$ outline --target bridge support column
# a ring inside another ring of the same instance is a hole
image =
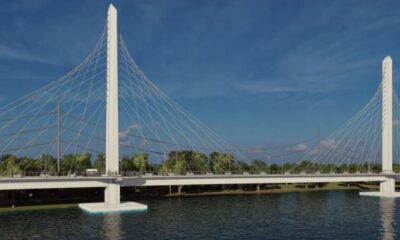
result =
[[[104,190],[104,203],[100,202],[101,203],[89,203],[79,204],[80,208],[90,213],[102,213],[122,211],[147,210],[147,205],[142,204],[133,202],[120,202],[120,191],[122,179],[118,178],[116,179],[110,179],[109,182]]]
[[[378,192],[360,192],[360,195],[363,196],[368,196],[387,197],[392,198],[396,197],[400,197],[400,192],[396,192],[395,189],[395,179],[392,179],[388,178],[387,180],[380,183],[380,191]]]
[[[387,179],[389,180],[380,183],[380,193],[383,194],[389,194],[389,195],[394,193],[395,191],[395,180],[393,179]]]
[[[120,204],[120,185],[117,183],[109,183],[107,187],[105,188],[104,193],[104,203],[106,207],[116,206]]]
[[[392,168],[393,166],[393,145],[392,141],[393,135],[392,131],[393,127],[392,106],[392,96],[393,92],[392,75],[392,60],[390,56],[388,56],[383,60],[382,67],[382,133],[382,174],[393,174]],[[388,178],[387,180],[380,183],[380,192],[363,192],[359,195],[370,196],[393,197],[400,197],[400,193],[395,193],[395,179]]]
[[[107,76],[106,113],[106,154],[105,170],[106,174],[110,179],[104,193],[104,203],[97,203],[79,204],[80,208],[89,212],[106,212],[115,211],[146,210],[147,206],[142,204],[130,202],[120,203],[120,184],[123,180],[117,176],[119,176],[119,122],[118,83],[118,35],[117,12],[116,8],[111,3],[108,10],[107,23]]]

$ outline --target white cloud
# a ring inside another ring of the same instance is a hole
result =
[[[142,129],[143,127],[144,126],[138,123],[132,123],[132,124],[125,128],[125,130],[120,131],[119,134],[119,138],[123,141],[127,139],[130,134],[132,134],[133,131],[134,133],[134,130],[138,129]]]
[[[333,149],[338,147],[338,142],[336,140],[332,139],[329,139],[321,141],[320,145],[323,147],[332,148],[333,148]]]
[[[301,151],[299,152],[306,151],[308,149],[308,145],[303,143],[301,143],[296,145],[291,149],[294,151]]]

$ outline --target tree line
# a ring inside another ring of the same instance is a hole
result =
[[[335,165],[331,163],[324,164],[316,163],[309,161],[302,161],[298,163],[289,163],[279,164],[275,163],[269,164],[261,160],[255,160],[248,162],[237,160],[232,154],[219,152],[214,152],[207,154],[196,151],[171,151],[168,155],[165,160],[157,164],[150,164],[148,153],[136,153],[130,156],[124,155],[120,161],[120,172],[125,175],[134,174],[144,174],[148,173],[165,175],[170,174],[178,175],[189,174],[219,174],[260,173],[270,173],[274,174],[283,173],[312,173],[319,172],[323,173],[336,172],[347,172],[351,173],[362,172],[381,172],[381,164],[372,163]],[[104,173],[105,167],[105,154],[99,154],[94,157],[89,153],[80,153],[76,154],[66,154],[60,160],[60,171],[58,171],[57,160],[54,156],[47,154],[43,154],[38,158],[34,158],[26,156],[18,157],[11,154],[2,155],[0,158],[0,174],[4,176],[19,175],[17,174],[25,175],[41,173],[51,175],[85,174],[86,170],[92,168],[97,169],[99,173]],[[400,165],[394,163],[394,171],[400,171]]]

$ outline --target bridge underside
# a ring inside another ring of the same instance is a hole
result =
[[[387,180],[386,176],[378,175],[346,175],[342,174],[334,175],[314,175],[316,174],[308,175],[295,174],[287,175],[282,175],[278,174],[276,175],[233,175],[189,176],[149,176],[138,178],[124,178],[122,184],[124,186],[154,186],[185,185],[219,185],[242,184],[269,184],[292,183],[313,183],[336,182],[381,182]]]
[[[153,176],[131,177],[52,177],[12,178],[0,178],[0,190],[46,189],[67,188],[93,188],[95,187],[106,188],[111,184],[117,184],[121,186],[166,186],[203,185],[219,185],[242,184],[270,184],[293,183],[314,183],[337,182],[384,182],[397,177],[397,175],[390,176],[377,174],[339,174],[335,175],[315,174],[299,174],[285,175],[275,174],[273,175],[213,175],[173,176]]]

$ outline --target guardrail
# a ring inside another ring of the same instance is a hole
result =
[[[95,173],[77,172],[72,173],[70,172],[62,172],[54,174],[49,174],[41,172],[36,172],[25,171],[18,173],[12,173],[8,175],[0,175],[0,177],[16,178],[33,177],[39,177],[43,178],[50,177],[107,177],[130,177],[139,176],[137,177],[146,176],[195,176],[202,175],[200,176],[209,175],[209,176],[216,175],[227,175],[225,176],[234,175],[295,175],[316,175],[351,174],[357,175],[358,174],[379,174],[382,172],[373,171],[363,172],[358,171],[350,172],[346,171],[340,172],[337,171],[323,172],[262,172],[264,171],[258,172],[239,172],[235,171],[231,172],[222,172],[218,173],[206,172],[186,172],[182,174],[177,174],[172,172],[164,173],[157,173],[151,172],[143,173],[136,171],[122,171],[121,173],[115,172],[108,172],[107,174],[99,172]],[[393,173],[397,174],[400,172],[395,172]]]

